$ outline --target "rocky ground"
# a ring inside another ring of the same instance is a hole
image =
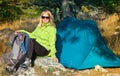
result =
[[[120,76],[120,68],[104,68],[98,65],[95,66],[95,68],[82,70],[78,70],[66,68],[64,67],[60,64],[52,60],[51,58],[47,57],[43,57],[41,58],[37,58],[35,62],[35,67],[30,67],[27,69],[22,68],[20,67],[16,73],[10,75],[9,73],[8,73],[2,68],[0,72],[0,76]]]

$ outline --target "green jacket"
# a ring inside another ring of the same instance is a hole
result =
[[[24,32],[28,34],[30,38],[31,38],[35,39],[38,43],[45,47],[46,49],[50,51],[51,52],[47,55],[52,57],[53,57],[53,58],[57,56],[55,56],[56,50],[55,46],[56,38],[56,29],[53,25],[52,27],[50,23],[46,23],[48,24],[43,24],[40,29],[40,27],[36,27],[36,29],[31,33],[27,31],[23,30],[20,30],[20,32]]]

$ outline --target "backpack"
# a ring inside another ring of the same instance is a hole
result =
[[[10,65],[15,65],[19,60],[22,56],[26,54],[28,47],[28,42],[29,38],[28,34],[21,32],[17,33],[19,34],[12,36],[11,39],[10,37],[8,43],[10,47],[11,45],[11,49],[8,55],[7,53],[7,57],[6,55],[4,59],[6,62],[4,63],[8,62],[6,63]]]

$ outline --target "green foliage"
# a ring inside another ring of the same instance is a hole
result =
[[[120,0],[104,0],[104,1],[106,8],[110,11],[108,12],[113,12],[118,11],[114,9],[119,6],[120,6]]]
[[[0,21],[4,21],[2,22],[7,21],[12,21],[18,19],[22,13],[23,13],[19,7],[18,7],[13,3],[9,1],[2,1],[0,4],[1,8],[0,6]]]
[[[91,4],[96,6],[100,6],[104,7],[107,12],[112,13],[118,11],[114,8],[116,8],[120,6],[120,0],[87,0],[85,1]]]
[[[39,6],[43,6],[50,7],[54,8],[59,7],[61,6],[62,0],[34,0],[34,3]]]

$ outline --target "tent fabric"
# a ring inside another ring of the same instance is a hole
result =
[[[79,69],[83,69],[92,68],[96,66],[97,65],[99,65],[103,67],[120,67],[120,61],[119,57],[118,57],[113,53],[111,49],[108,48],[103,38],[100,33],[98,28],[96,22],[92,20],[79,20],[75,18],[74,18],[69,17],[62,20],[57,27],[57,40],[56,42],[57,56],[61,64],[66,67],[70,68]]]

